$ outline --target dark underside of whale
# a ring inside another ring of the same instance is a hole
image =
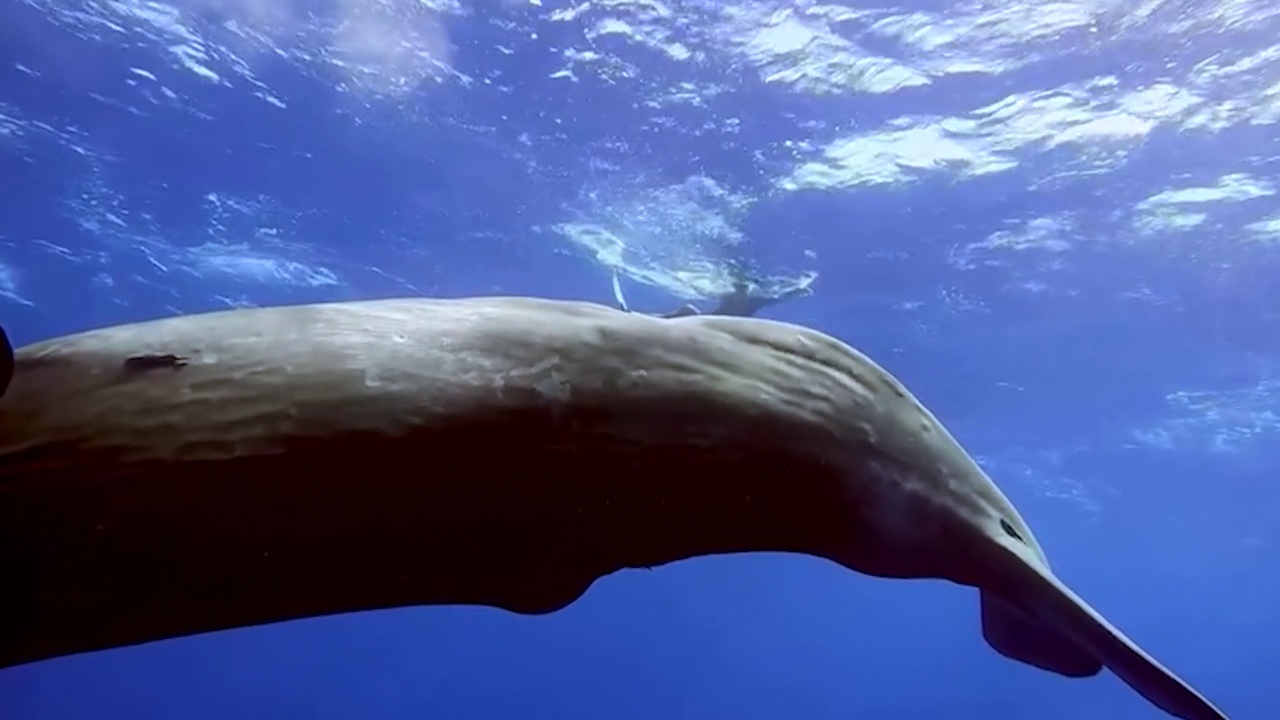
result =
[[[476,604],[525,613],[548,613],[576,600],[594,580],[623,568],[649,567],[704,554],[772,549],[829,556],[833,547],[851,544],[834,471],[763,441],[768,425],[741,430],[762,436],[733,458],[692,446],[658,448],[601,442],[591,429],[608,418],[608,408],[584,409],[549,421],[545,413],[503,412],[418,430],[410,437],[362,436],[294,443],[281,454],[187,462],[118,462],[84,447],[48,447],[0,456],[0,563],[6,580],[0,595],[0,667],[199,633],[351,611],[428,604]],[[60,453],[77,458],[73,467],[49,461]],[[796,482],[812,483],[813,492],[796,493]]]

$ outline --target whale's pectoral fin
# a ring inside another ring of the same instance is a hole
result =
[[[1007,634],[1020,629],[1009,620],[1020,612],[1008,602],[1001,601],[991,606],[996,637],[1008,648],[1027,651],[1027,657],[1035,659],[1068,660],[1067,667],[1080,659],[1078,652],[1088,652],[1146,699],[1169,714],[1184,720],[1227,720],[1226,716],[1198,692],[1140,648],[1078,596],[1047,569],[1027,562],[1018,562],[1012,589],[1018,593],[1020,602],[1034,614],[1037,623],[1055,627],[1060,637],[1073,639],[1077,649],[1061,654],[1045,651],[1034,634],[1016,640]],[[984,597],[984,630],[988,613]],[[998,651],[1005,651],[993,642]]]
[[[1093,676],[1100,672],[1103,666],[1093,653],[1056,629],[1029,615],[1012,603],[984,590],[980,596],[983,635],[988,644],[1003,656],[1058,674],[1075,678]]]

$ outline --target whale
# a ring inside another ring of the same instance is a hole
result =
[[[1108,669],[1153,705],[1182,720],[1224,720],[1224,712],[1132,641],[1060,580],[1021,514],[946,428],[899,380],[863,353],[820,331],[772,320],[705,315],[663,319],[586,302],[488,295],[450,299],[396,298],[224,310],[97,328],[14,348],[4,336],[0,352],[0,668],[173,638],[325,615],[407,606],[479,605],[532,615],[564,609],[605,575],[710,555],[769,551],[808,554],[865,575],[894,579],[940,579],[978,590],[983,638],[1000,655],[1065,677],[1084,678]]]

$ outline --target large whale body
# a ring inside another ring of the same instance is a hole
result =
[[[510,297],[399,299],[231,310],[104,328],[3,351],[0,361],[0,667],[204,632],[356,610],[427,604],[476,604],[542,614],[568,605],[604,574],[717,553],[787,550],[825,558],[855,571],[888,578],[942,578],[980,589],[984,637],[1001,654],[1063,675],[1083,678],[1108,667],[1151,702],[1183,720],[1223,720],[1222,712],[1131,642],[1059,581],[1020,514],[942,425],[895,378],[856,350],[820,332],[778,322],[713,316],[659,319],[585,303]]]

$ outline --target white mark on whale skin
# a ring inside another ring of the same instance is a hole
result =
[[[648,380],[648,371],[641,369],[637,369],[629,372],[624,378],[622,386],[629,389],[640,387]]]
[[[559,369],[561,358],[551,357],[530,366],[511,369],[493,374],[489,383],[499,398],[503,397],[508,384],[527,387],[535,391],[545,399],[561,402],[571,400],[573,388],[568,376]]]
[[[569,401],[572,396],[572,386],[568,378],[561,372],[552,367],[556,361],[550,361],[550,366],[544,363],[539,365],[547,368],[546,376],[534,382],[532,387],[546,399],[558,401]]]

